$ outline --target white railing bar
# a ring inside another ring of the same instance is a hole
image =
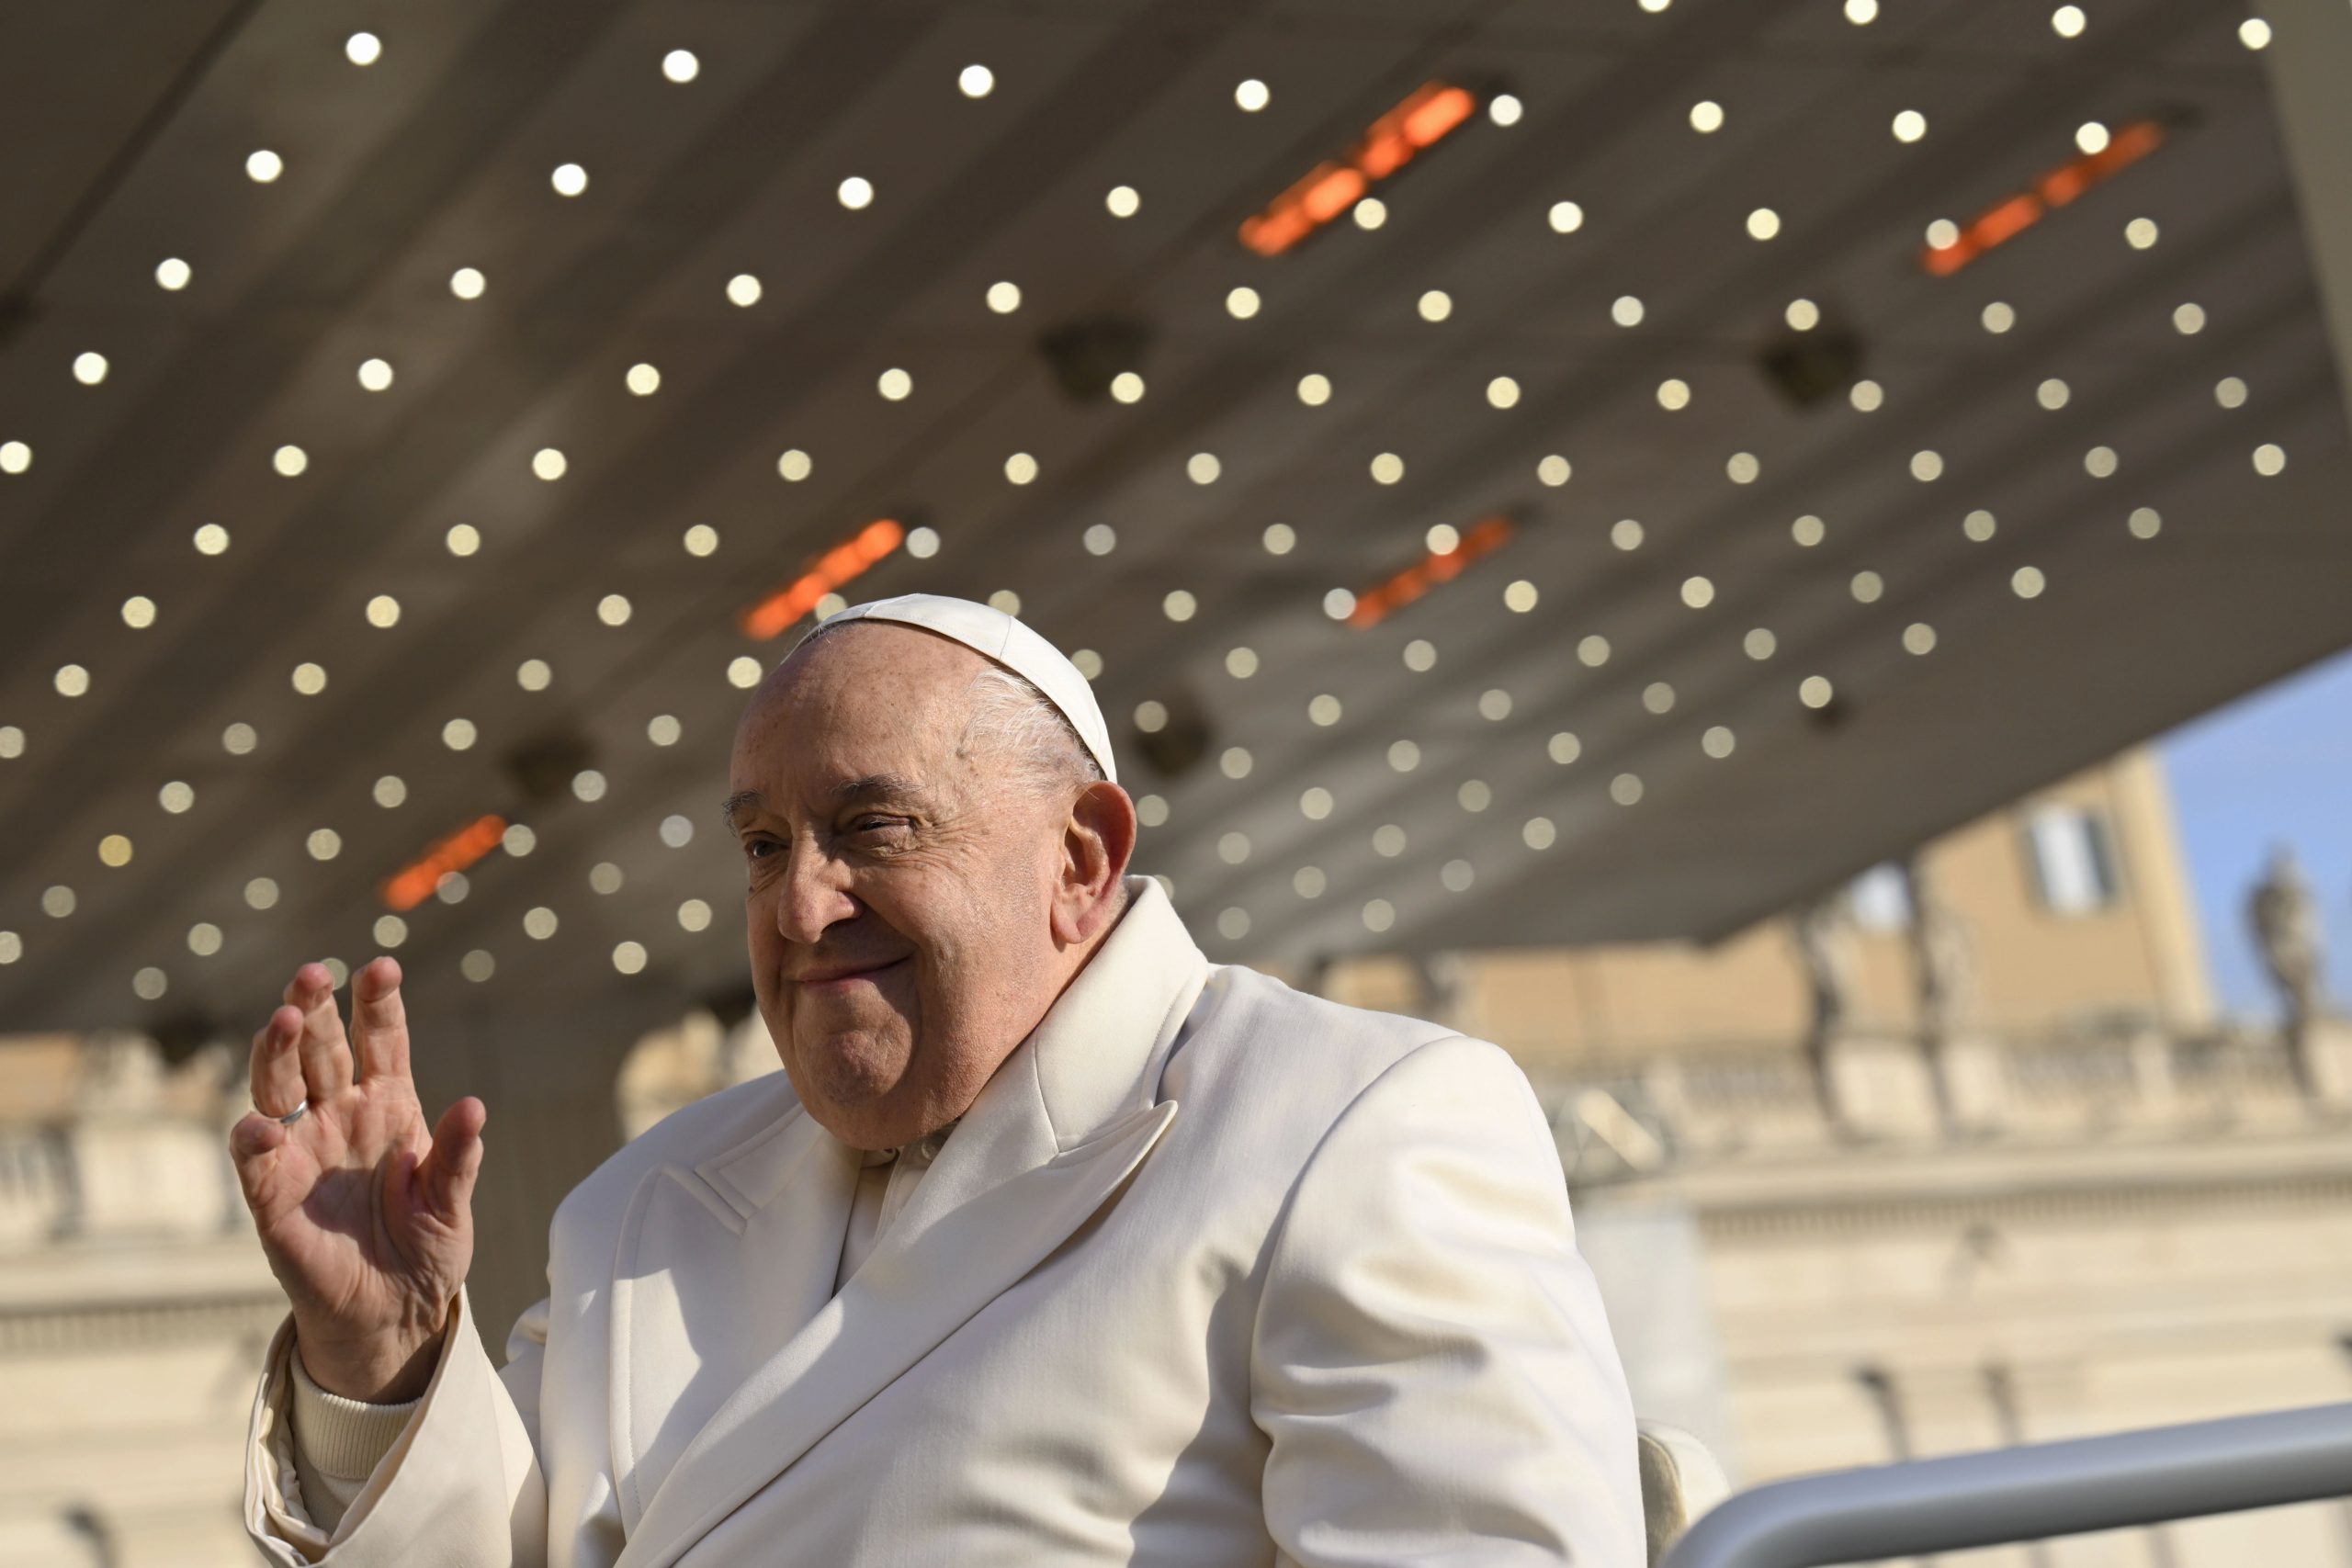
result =
[[[1668,1555],[1664,1568],[1802,1568],[1979,1548],[2352,1495],[2352,1402],[1919,1461],[1790,1480],[1740,1492],[1701,1518]]]

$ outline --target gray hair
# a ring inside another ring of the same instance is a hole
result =
[[[969,688],[970,714],[959,750],[967,757],[982,746],[1013,761],[1022,784],[1042,794],[1081,787],[1105,780],[1102,770],[1068,718],[1034,683],[1013,671],[990,661],[975,677]]]
[[[1030,681],[1006,667],[989,662],[968,687],[970,711],[958,752],[967,758],[981,748],[1014,762],[1009,785],[1044,797],[1106,781],[1104,773],[1065,714]],[[1123,880],[1108,889],[1114,919],[1130,905],[1130,894]]]

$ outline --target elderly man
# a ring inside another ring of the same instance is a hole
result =
[[[413,1088],[397,964],[380,956],[356,975],[347,1035],[322,965],[303,965],[253,1048],[254,1114],[232,1133],[243,1188],[290,1306],[256,1401],[248,1464],[247,1525],[274,1562],[650,1568],[787,1564],[1640,1564],[1644,1553],[1633,1413],[1546,1125],[1521,1074],[1499,1049],[1419,1021],[1339,1007],[1201,955],[1156,881],[1125,875],[1137,829],[1086,681],[1035,631],[983,605],[919,595],[854,607],[824,622],[755,691],[736,733],[726,815],[742,850],[752,975],[785,1070],[704,1100],[624,1147],[568,1196],[550,1228],[548,1298],[515,1325],[503,1370],[484,1356],[463,1292],[486,1111],[463,1099],[428,1131]]]

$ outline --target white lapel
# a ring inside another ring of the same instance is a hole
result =
[[[855,1277],[729,1395],[650,1495],[616,1568],[666,1568],[844,1419],[1038,1264],[1093,1214],[1139,1165],[1178,1112],[1176,1103],[1156,1101],[1161,1068],[1207,978],[1207,965],[1155,881],[1130,877],[1130,905],[1118,926],[1032,1034],[991,1077],[908,1203]]]
[[[858,1154],[831,1137],[794,1100],[766,1128],[692,1168],[666,1164],[645,1174],[633,1196],[615,1253],[608,1393],[614,1472],[624,1531],[632,1531],[689,1442],[749,1374],[775,1354],[822,1306],[832,1292],[858,1167]],[[782,1074],[776,1087],[789,1100]]]

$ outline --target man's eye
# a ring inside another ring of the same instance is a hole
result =
[[[763,858],[759,852],[776,847],[772,840],[757,840],[746,841],[744,845],[744,852],[747,857],[756,860]]]

